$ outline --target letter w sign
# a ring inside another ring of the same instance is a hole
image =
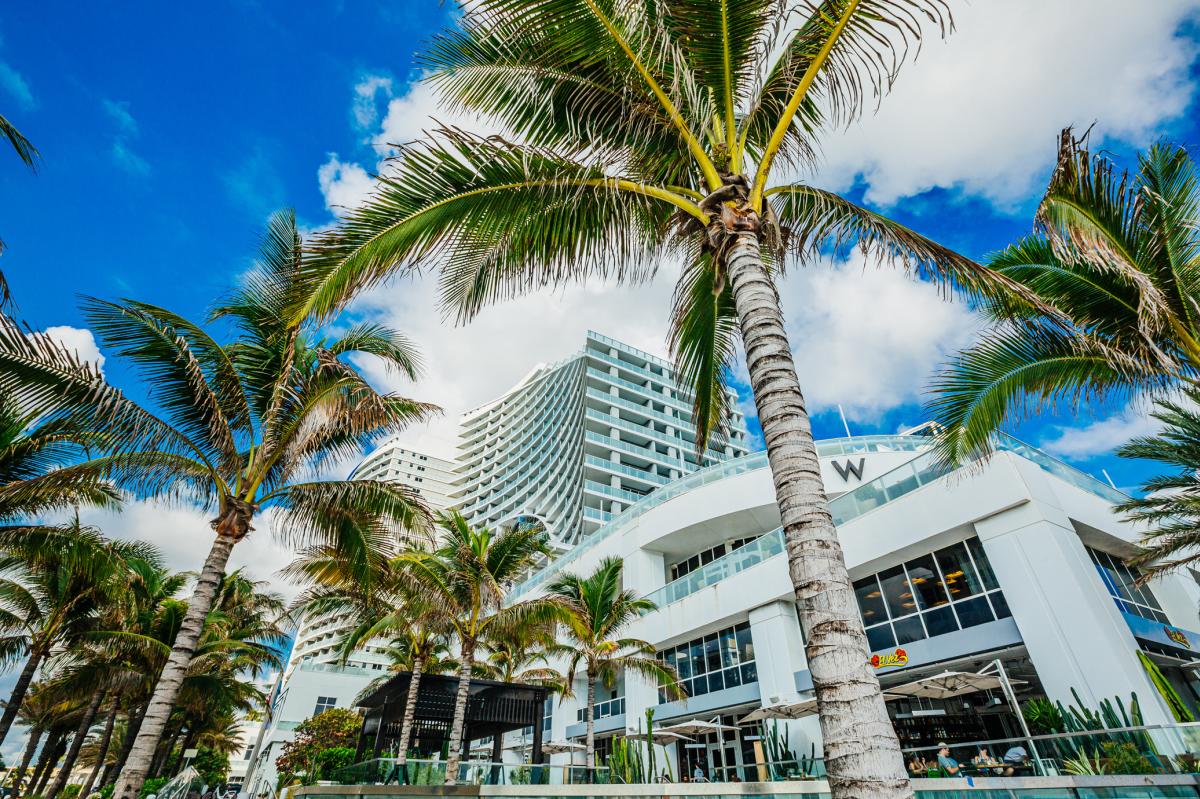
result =
[[[862,480],[865,462],[865,458],[860,458],[856,465],[852,460],[848,459],[843,465],[834,460],[833,467],[844,481],[849,481],[850,475],[852,475],[860,481]]]

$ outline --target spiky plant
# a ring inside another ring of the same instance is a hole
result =
[[[455,29],[437,37],[420,62],[448,107],[506,132],[489,138],[446,127],[405,148],[380,179],[372,196],[318,243],[311,267],[317,286],[307,311],[330,314],[357,290],[420,268],[437,269],[445,308],[463,322],[490,304],[541,288],[598,278],[636,284],[652,279],[663,261],[684,263],[675,291],[669,342],[680,378],[693,390],[699,451],[725,426],[728,398],[722,385],[741,341],[771,466],[821,718],[833,795],[907,795],[910,791],[897,740],[867,660],[868,646],[825,498],[810,423],[791,354],[776,283],[784,267],[857,242],[869,256],[901,263],[912,272],[978,294],[1012,282],[835,193],[795,179],[813,165],[822,137],[846,124],[889,89],[897,69],[928,30],[944,36],[952,22],[944,0],[823,0],[796,4],[774,0],[467,0]]]
[[[143,302],[86,300],[83,312],[102,347],[148,381],[154,406],[141,405],[107,382],[101,373],[44,336],[29,335],[7,319],[0,323],[0,391],[20,397],[52,419],[62,419],[105,438],[104,452],[53,474],[63,484],[100,478],[136,496],[185,499],[211,510],[214,538],[114,794],[120,799],[134,799],[144,780],[190,664],[234,546],[251,533],[254,521],[269,508],[275,515],[275,528],[293,544],[325,543],[358,558],[382,557],[397,525],[417,526],[428,515],[419,497],[398,484],[368,479],[329,480],[318,477],[323,467],[359,453],[377,439],[431,414],[433,406],[375,390],[351,363],[350,356],[371,355],[405,376],[416,377],[418,359],[410,342],[396,332],[373,325],[353,325],[336,336],[295,311],[307,305],[309,286],[301,270],[302,242],[292,212],[273,215],[259,252],[259,264],[212,314],[234,333],[224,342],[176,313]]]
[[[547,595],[559,601],[562,607],[560,618],[566,639],[555,651],[567,659],[565,679],[568,685],[572,684],[576,674],[582,671],[586,686],[586,763],[589,768],[595,767],[594,711],[597,682],[611,688],[619,675],[638,675],[662,687],[673,698],[684,698],[679,676],[674,669],[656,658],[654,646],[649,642],[624,636],[626,628],[644,614],[657,608],[653,602],[621,587],[622,561],[613,557],[603,559],[594,572],[585,577],[570,573],[560,574],[547,587]]]
[[[944,459],[957,464],[990,451],[990,436],[1001,427],[1047,409],[1075,409],[1081,404],[1160,395],[1176,386],[1194,384],[1200,377],[1200,178],[1195,162],[1184,148],[1160,143],[1139,156],[1136,170],[1123,174],[1107,156],[1093,153],[1069,129],[1062,132],[1057,165],[1037,214],[1037,232],[988,259],[990,267],[1021,285],[1037,304],[1018,295],[989,297],[981,306],[992,324],[979,341],[958,354],[934,381],[930,411],[945,431],[939,440]]]

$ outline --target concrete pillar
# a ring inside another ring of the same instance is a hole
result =
[[[622,489],[622,481],[620,477],[616,476],[610,476],[610,487],[618,489]]]
[[[666,583],[666,572],[665,557],[662,553],[639,548],[623,558],[622,582],[623,588],[635,591],[639,596],[653,592]]]
[[[615,358],[619,357],[618,356],[618,351],[614,348],[610,348],[608,352],[609,356]]]
[[[619,452],[615,450],[610,452],[610,462],[617,464],[621,464],[621,456]]]
[[[613,396],[619,396],[619,388],[615,386],[609,386],[609,394]]]
[[[1091,709],[1098,709],[1101,700],[1120,696],[1128,706],[1131,691],[1137,693],[1147,725],[1174,722],[1137,658],[1138,645],[1103,583],[1068,517],[1054,504],[1042,500],[1054,498],[1039,473],[1022,474],[1034,495],[1038,498],[978,522],[974,525],[1041,681],[1050,699],[1073,704],[1072,688]]]
[[[795,685],[795,672],[807,668],[803,637],[793,603],[789,601],[778,601],[752,609],[749,618],[762,706],[797,702],[800,696]],[[812,743],[820,753],[822,745],[818,718],[814,715],[802,720],[777,722],[787,726],[793,749],[798,753],[807,754]]]
[[[613,500],[610,505],[610,509],[611,513],[615,515],[620,513],[624,508],[621,502]]]

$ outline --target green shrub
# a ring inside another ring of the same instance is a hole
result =
[[[166,777],[158,777],[149,779],[144,782],[139,795],[139,799],[143,799],[151,794],[157,794],[161,789],[170,779]]]
[[[77,799],[82,786],[76,784],[72,784],[64,787],[58,796],[62,799]]]
[[[1156,774],[1156,770],[1147,757],[1142,754],[1134,744],[1127,742],[1119,743],[1112,740],[1101,744],[1102,755],[1107,759],[1106,768],[1107,773],[1125,775],[1135,775]]]
[[[355,749],[347,747],[335,747],[323,751],[317,757],[317,779],[324,780],[332,780],[332,774],[340,769],[353,764],[355,760]]]

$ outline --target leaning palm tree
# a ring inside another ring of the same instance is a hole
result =
[[[141,302],[85,300],[84,314],[101,345],[153,385],[154,409],[139,404],[108,383],[96,369],[45,337],[31,336],[9,321],[0,319],[0,392],[12,393],[48,415],[96,432],[106,440],[104,454],[53,473],[62,484],[101,476],[134,496],[184,498],[212,511],[214,538],[116,789],[118,799],[133,799],[143,782],[193,656],[233,547],[253,531],[253,522],[268,508],[289,541],[330,543],[355,558],[377,550],[398,525],[418,526],[427,513],[420,498],[404,487],[375,479],[324,480],[316,476],[323,467],[358,454],[378,437],[430,416],[432,406],[374,389],[349,361],[363,353],[412,378],[417,374],[417,357],[411,344],[396,332],[370,324],[353,325],[335,336],[294,312],[307,303],[308,286],[300,269],[302,245],[292,212],[272,216],[256,268],[212,315],[234,333],[222,344],[201,326],[167,310]]]
[[[435,551],[411,550],[400,553],[395,560],[400,573],[411,580],[415,589],[427,596],[427,602],[442,607],[449,627],[459,641],[459,681],[451,727],[445,780],[448,785],[456,784],[462,749],[468,693],[478,646],[488,637],[505,631],[546,624],[556,618],[558,604],[544,599],[535,599],[504,605],[507,587],[548,551],[544,533],[540,528],[514,527],[495,533],[487,529],[472,528],[466,519],[455,510],[440,515],[441,541]]]
[[[1074,408],[1085,402],[1155,396],[1200,378],[1200,207],[1200,173],[1185,148],[1158,143],[1139,156],[1136,171],[1123,174],[1105,155],[1092,155],[1069,129],[1062,132],[1057,165],[1037,214],[1037,232],[991,257],[989,266],[1021,285],[1038,305],[1016,295],[991,297],[980,306],[992,324],[979,341],[957,355],[935,381],[930,407],[934,419],[945,429],[940,441],[944,459],[955,464],[988,452],[993,432],[1045,408]]]
[[[592,574],[585,577],[570,573],[561,574],[547,586],[547,595],[559,599],[564,609],[560,619],[567,638],[557,651],[567,657],[566,680],[570,685],[582,665],[586,688],[586,763],[589,769],[595,767],[594,717],[596,686],[599,681],[611,688],[620,674],[639,675],[662,687],[672,699],[684,698],[679,676],[674,669],[656,658],[654,646],[647,641],[623,636],[629,625],[646,613],[657,608],[653,602],[622,588],[622,561],[613,557],[603,560]]]
[[[463,322],[489,304],[540,288],[601,277],[637,284],[651,278],[663,260],[682,260],[669,339],[679,378],[694,389],[698,448],[726,426],[728,400],[722,385],[741,340],[771,466],[821,718],[829,775],[834,796],[907,794],[909,789],[899,747],[867,658],[867,643],[826,501],[808,416],[791,355],[776,283],[784,266],[857,242],[869,255],[901,263],[913,272],[977,294],[1012,282],[835,193],[790,178],[814,164],[822,135],[853,120],[870,97],[879,98],[927,28],[945,34],[951,22],[944,0],[824,0],[799,5],[773,0],[467,0],[456,30],[440,35],[424,56],[423,67],[449,107],[507,132],[505,136],[482,137],[447,127],[402,150],[365,203],[319,241],[309,266],[317,285],[305,312],[332,314],[354,291],[429,265],[438,269],[445,308]]]
[[[1146,524],[1148,529],[1142,541],[1142,549],[1132,561],[1142,568],[1146,579],[1196,563],[1200,558],[1200,423],[1200,389],[1193,386],[1184,393],[1185,401],[1169,400],[1160,401],[1152,416],[1162,424],[1162,430],[1155,435],[1136,438],[1116,451],[1122,457],[1152,460],[1170,470],[1148,480],[1142,485],[1144,495],[1119,505],[1117,509],[1134,521]]]

